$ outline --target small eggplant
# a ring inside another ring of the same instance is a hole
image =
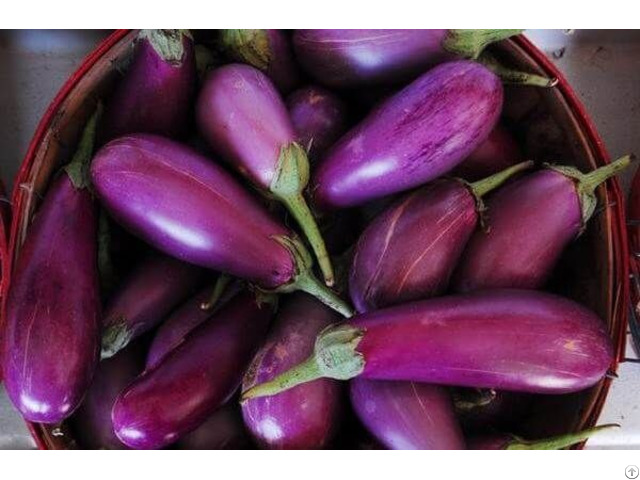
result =
[[[91,158],[99,109],[86,126],[73,160],[51,185],[30,227],[16,264],[6,304],[6,330],[3,366],[6,390],[10,399],[26,420],[41,423],[57,423],[70,416],[80,403],[90,385],[99,356],[100,314],[100,298],[97,262],[97,210],[91,193],[88,188],[87,169]]]
[[[242,404],[242,412],[246,426],[261,446],[274,449],[321,449],[330,442],[338,427],[341,410],[341,385],[333,379],[319,379],[291,390],[275,397],[250,399]],[[336,314],[310,296],[300,293],[291,297],[280,312],[275,326],[264,345],[256,355],[243,381],[243,389],[248,389],[258,383],[267,381],[304,360],[312,353],[316,335],[337,320]]]
[[[129,342],[157,326],[169,313],[177,305],[193,292],[202,280],[204,271],[198,267],[161,254],[153,254],[143,260],[121,285],[106,306],[103,322],[102,348],[101,353],[102,358],[109,358],[126,346]]]
[[[142,30],[138,37],[135,49],[134,57],[125,75],[120,81],[106,107],[104,122],[101,129],[101,138],[105,141],[130,133],[152,133],[170,137],[178,137],[184,135],[189,124],[189,115],[196,86],[197,76],[193,41],[188,30]]]
[[[344,135],[325,157],[316,170],[311,188],[316,206],[327,209],[360,205],[371,200],[410,189],[434,179],[451,170],[484,142],[498,121],[503,101],[503,88],[498,77],[481,65],[470,61],[457,61],[440,65],[422,76],[378,106],[359,124]]]
[[[427,298],[443,293],[448,286],[449,279],[462,254],[466,244],[476,228],[483,209],[482,196],[499,186],[513,175],[531,166],[533,162],[524,162],[485,179],[472,184],[460,179],[443,179],[432,183],[407,195],[377,217],[364,231],[357,244],[349,278],[349,289],[352,302],[359,313],[409,301]]]
[[[224,29],[219,32],[222,49],[226,55],[235,61],[248,64],[262,71],[269,77],[282,93],[288,93],[300,83],[301,75],[293,56],[293,50],[289,36],[281,30],[267,29]]]
[[[536,393],[558,394],[579,391],[594,385],[604,377],[613,359],[613,348],[604,324],[594,313],[573,301],[542,292],[519,290],[495,290],[432,299],[403,305],[357,316],[344,323],[326,329],[317,336],[313,354],[310,358],[271,380],[245,391],[242,399],[276,394],[303,383],[325,377],[345,380],[358,377],[377,380],[401,380],[480,388],[491,388]]]
[[[272,312],[272,300],[246,292],[235,297],[207,321],[194,330],[185,341],[168,355],[154,368],[148,369],[129,386],[117,399],[113,409],[112,416],[115,432],[119,439],[129,447],[137,449],[153,449],[169,445],[205,422],[210,415],[227,402],[241,384],[242,376],[260,342],[266,333]]]
[[[120,224],[158,249],[181,260],[254,282],[263,289],[275,289],[280,292],[302,290],[316,296],[348,317],[352,314],[352,309],[313,276],[311,256],[292,232],[274,220],[260,203],[220,166],[187,147],[176,142],[155,135],[137,134],[112,141],[100,150],[93,162],[91,172],[94,188],[103,205]]]
[[[214,413],[202,424],[196,429],[179,440],[176,445],[179,449],[188,450],[229,450],[246,449],[251,447],[251,441],[245,429],[238,406],[229,402]]]
[[[493,288],[519,288],[536,289],[544,285],[565,248],[570,243],[583,231],[597,204],[596,187],[629,165],[633,157],[625,156],[586,175],[575,168],[566,166],[551,166],[541,171],[530,174],[496,192],[487,202],[488,212],[487,231],[478,231],[470,239],[452,281],[453,288],[460,292]]]
[[[388,449],[401,450],[456,450],[465,449],[464,439],[454,412],[450,395],[445,388],[429,384],[397,381],[380,381],[360,379],[355,379],[350,382],[351,402],[356,413],[367,429]]]
[[[301,227],[315,253],[327,285],[333,286],[333,273],[330,260],[322,237],[312,213],[307,204],[303,194],[309,180],[309,162],[305,151],[296,141],[296,135],[284,102],[267,76],[255,68],[240,64],[232,64],[217,69],[208,77],[198,99],[196,109],[198,127],[211,148],[226,160],[260,190],[282,202]]]

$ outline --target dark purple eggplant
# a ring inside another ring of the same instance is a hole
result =
[[[125,75],[118,84],[106,107],[104,120],[101,130],[101,138],[105,141],[130,133],[152,133],[170,137],[177,137],[185,134],[189,125],[189,116],[197,79],[193,40],[188,30],[142,30],[137,39],[134,56]]]
[[[242,411],[245,424],[253,436],[262,447],[276,449],[319,449],[327,446],[336,432],[340,421],[341,405],[341,385],[333,379],[319,379],[273,397],[250,399],[242,404]],[[266,342],[256,355],[243,381],[243,389],[248,389],[258,383],[267,381],[304,360],[312,353],[315,337],[322,330],[338,320],[336,314],[310,296],[299,293],[289,299],[283,309],[279,312],[277,321]]]
[[[356,247],[349,279],[349,290],[352,301],[358,313],[439,295],[447,289],[450,277],[463,252],[465,245],[476,229],[483,211],[482,197],[499,186],[513,175],[531,166],[533,162],[524,162],[478,182],[470,183],[460,179],[445,179],[434,182],[407,195],[377,217],[362,233]]]
[[[397,30],[364,30],[316,29],[314,30],[296,30],[293,39],[296,56],[302,67],[320,83],[335,87],[354,87],[405,82],[413,79],[433,65],[447,61],[462,58],[477,59],[487,45],[521,33],[523,30],[465,30],[421,29]]]
[[[112,414],[115,432],[119,439],[129,447],[139,449],[153,449],[169,445],[205,422],[209,416],[228,401],[241,384],[242,376],[256,349],[266,333],[273,309],[273,300],[261,295],[246,292],[235,297],[207,321],[196,328],[188,338],[168,355],[154,368],[148,369],[129,386],[117,399]]]
[[[177,448],[187,450],[228,450],[247,449],[251,447],[251,441],[245,429],[240,411],[237,405],[229,402],[214,413],[202,424],[197,428],[180,439],[176,444]]]
[[[204,271],[198,267],[161,254],[153,254],[144,259],[131,274],[123,282],[107,304],[103,320],[103,329],[101,358],[109,358],[126,346],[130,341],[157,326],[169,314],[171,310],[195,290],[204,277]]]
[[[292,232],[274,220],[263,206],[220,166],[186,146],[158,136],[141,134],[128,136],[111,142],[100,150],[93,161],[91,173],[96,193],[113,218],[133,233],[165,253],[185,261],[254,282],[263,289],[275,289],[281,292],[303,290],[315,296],[347,316],[351,315],[352,309],[317,280],[312,273],[312,260],[305,248]]]
[[[525,417],[536,397],[530,394],[519,392],[513,392],[501,390],[481,389],[454,389],[453,394],[454,408],[462,426],[465,431],[486,431],[490,429],[499,429],[505,431],[510,431]]]
[[[459,61],[443,64],[428,72],[378,106],[359,124],[342,137],[328,153],[316,170],[311,188],[315,204],[326,209],[356,206],[371,200],[413,188],[438,177],[454,168],[485,141],[498,120],[503,103],[503,88],[498,77],[481,65],[470,61]]]
[[[565,247],[583,231],[597,204],[596,187],[629,165],[632,157],[627,156],[585,175],[575,168],[566,166],[551,166],[541,171],[530,174],[496,192],[487,202],[488,212],[487,231],[477,231],[469,241],[452,281],[453,289],[462,292],[491,288],[526,288],[533,289],[542,287],[548,279]]]
[[[271,79],[281,92],[286,94],[299,85],[301,77],[299,69],[293,57],[293,50],[289,36],[281,30],[267,29],[224,29],[219,32],[222,49],[226,55],[235,61],[248,64],[262,71]]]
[[[323,88],[312,85],[295,91],[287,99],[287,106],[292,123],[297,134],[298,143],[307,149],[310,160],[313,162],[322,156],[338,139],[347,129],[347,106],[338,96]]]
[[[358,377],[379,380],[401,380],[479,388],[491,388],[536,393],[558,394],[579,391],[594,385],[604,377],[613,359],[613,348],[604,324],[595,313],[572,301],[543,292],[519,290],[496,290],[438,298],[407,304],[357,316],[324,330],[317,338],[313,354],[305,361],[267,382],[255,386],[244,392],[243,399],[272,395],[309,381],[325,377],[345,380]]]
[[[355,379],[350,382],[351,402],[356,413],[367,429],[388,449],[403,450],[454,450],[465,449],[464,439],[454,412],[450,395],[445,388],[429,384],[397,381],[380,381],[360,379]]]
[[[328,287],[333,284],[333,273],[330,260],[323,239],[303,194],[309,180],[309,162],[305,151],[296,141],[296,135],[284,102],[267,76],[255,68],[240,64],[232,64],[217,69],[208,77],[198,99],[196,109],[198,127],[211,148],[225,159],[258,189],[284,204],[300,226],[314,251]]]
[[[42,423],[57,423],[70,416],[80,403],[90,384],[99,356],[100,314],[100,298],[97,262],[97,210],[88,185],[87,171],[93,149],[96,125],[99,115],[99,108],[85,128],[76,153],[70,164],[52,183],[29,229],[14,270],[6,304],[6,323],[3,366],[6,390],[11,400],[27,421]]]

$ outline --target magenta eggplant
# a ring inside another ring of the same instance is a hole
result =
[[[287,105],[292,123],[297,134],[298,143],[308,150],[309,159],[314,162],[322,156],[338,139],[346,131],[347,123],[347,106],[341,99],[331,92],[318,86],[309,86],[295,91],[287,99]]]
[[[104,122],[101,129],[102,139],[106,141],[130,133],[152,133],[176,138],[185,134],[189,125],[191,104],[195,92],[197,76],[193,40],[189,32],[184,30],[144,30],[139,34],[134,55],[128,70],[117,86],[106,107]]]
[[[109,358],[127,345],[130,341],[157,326],[169,313],[177,305],[193,292],[203,278],[205,272],[198,267],[161,254],[152,254],[142,261],[122,283],[107,305],[103,319],[102,358]]]
[[[368,430],[388,449],[401,450],[457,450],[465,448],[464,439],[456,418],[449,393],[442,387],[421,383],[394,381],[380,381],[360,379],[355,379],[350,382],[351,402],[356,414]]]
[[[606,424],[582,431],[570,433],[558,436],[536,440],[526,440],[510,434],[500,433],[489,434],[470,438],[468,444],[469,449],[476,450],[553,450],[564,449],[585,441],[595,434],[604,430],[619,427],[617,424]]]
[[[357,316],[344,323],[325,330],[317,337],[314,352],[309,359],[269,381],[244,392],[243,398],[272,395],[302,383],[324,377],[346,380],[357,377],[381,380],[402,380],[468,387],[500,389],[536,393],[558,394],[579,391],[594,385],[604,377],[613,359],[613,348],[604,324],[594,313],[573,301],[542,292],[519,290],[495,290],[437,298],[407,304]]]
[[[581,233],[595,209],[597,202],[595,190],[599,184],[630,164],[631,157],[627,156],[585,175],[573,167],[553,166],[526,176],[498,191],[486,202],[489,211],[486,231],[478,231],[471,237],[451,284],[455,290],[461,292],[492,288],[540,288],[544,285],[565,248]]]
[[[333,379],[319,379],[274,397],[250,399],[242,404],[242,411],[245,424],[256,440],[262,447],[276,449],[318,449],[327,446],[338,428],[341,410],[341,385]],[[256,355],[243,381],[243,389],[247,389],[258,383],[267,381],[305,359],[312,353],[315,337],[323,329],[338,320],[336,314],[309,295],[298,293],[289,299],[278,315],[277,321],[266,342]]]
[[[249,436],[245,430],[241,414],[238,407],[230,401],[214,413],[202,424],[198,428],[181,438],[176,444],[177,448],[187,450],[225,450],[246,449],[252,446]]]
[[[294,34],[293,41],[297,59],[305,70],[319,82],[334,87],[356,87],[390,83],[402,83],[413,79],[433,65],[458,58],[476,59],[488,44],[519,34],[522,30],[444,30],[440,29],[378,30],[355,29],[351,30],[329,29],[316,29],[314,30],[297,30]]]
[[[485,141],[498,120],[503,103],[503,88],[498,77],[481,65],[468,61],[457,61],[443,64],[428,72],[378,106],[360,123],[344,135],[325,157],[316,170],[311,187],[316,205],[325,209],[353,206],[415,187],[438,177],[454,168]]]
[[[117,399],[113,409],[112,416],[116,434],[120,440],[131,448],[142,449],[160,448],[174,442],[200,425],[221,406],[226,403],[241,384],[242,376],[260,342],[266,333],[273,306],[265,297],[257,297],[251,293],[247,292],[237,296],[207,321],[194,330],[183,343],[174,350],[154,368],[147,370],[130,385]]]

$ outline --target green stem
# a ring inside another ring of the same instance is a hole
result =
[[[249,64],[263,71],[267,70],[270,62],[271,54],[268,35],[266,31],[261,29],[224,29],[220,31],[220,41],[223,49],[227,55],[238,61]]]
[[[595,192],[595,189],[602,183],[616,175],[633,163],[636,159],[635,155],[631,154],[622,157],[589,173],[584,175],[580,182],[580,187],[585,191]]]
[[[224,274],[220,274],[217,279],[215,284],[211,295],[207,301],[202,303],[199,307],[203,310],[211,310],[217,303],[220,299],[226,288],[229,284],[232,278],[228,275]]]
[[[448,31],[442,44],[444,49],[458,56],[471,59],[476,59],[489,44],[500,41],[523,32],[523,30],[519,30],[513,29],[509,30],[505,29],[453,29]]]
[[[305,361],[295,366],[271,380],[254,386],[243,392],[241,398],[241,403],[253,398],[272,396],[295,387],[295,386],[322,378],[324,377],[313,354]]]
[[[512,441],[508,443],[504,449],[509,450],[556,450],[563,449],[581,442],[585,441],[593,435],[603,430],[613,428],[618,428],[619,424],[608,424],[581,431],[539,440],[531,441],[525,440],[514,436]]]
[[[487,52],[484,52],[478,59],[479,62],[492,71],[505,83],[514,85],[540,87],[543,88],[550,88],[555,87],[558,83],[558,78],[549,78],[538,75],[510,69],[501,64],[495,57]]]
[[[82,189],[90,186],[90,164],[93,154],[95,143],[97,125],[102,114],[102,104],[98,103],[94,112],[87,122],[82,133],[78,146],[71,161],[65,166],[65,170],[71,181],[76,189]]]
[[[525,161],[507,168],[495,174],[481,180],[469,184],[470,189],[476,198],[479,199],[494,189],[499,187],[506,181],[516,174],[532,167],[534,163],[533,161]]]

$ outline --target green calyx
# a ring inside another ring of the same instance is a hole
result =
[[[492,403],[496,397],[496,391],[492,389],[475,389],[472,391],[465,391],[464,393],[454,392],[452,396],[455,409],[459,412],[469,412],[475,410],[475,409],[484,407]]]
[[[228,275],[224,274],[220,274],[216,281],[211,295],[207,301],[202,303],[200,306],[201,309],[206,311],[211,310],[215,307],[225,291],[231,280],[233,278]]]
[[[484,52],[477,60],[501,79],[503,83],[512,85],[527,86],[546,88],[550,88],[555,87],[558,83],[558,78],[549,78],[538,75],[510,69],[501,64],[495,57],[487,52]]]
[[[138,40],[146,39],[150,44],[159,57],[160,57],[166,62],[174,66],[180,66],[182,62],[185,53],[184,42],[184,38],[193,39],[189,30],[171,29],[149,29],[141,31],[138,36]]]
[[[503,40],[515,35],[521,34],[524,30],[516,30],[466,29],[452,29],[448,30],[442,44],[443,48],[447,51],[461,57],[471,59],[477,59],[486,47],[492,43]]]
[[[598,427],[564,435],[533,441],[526,440],[515,436],[508,442],[504,448],[506,450],[556,450],[563,449],[587,440],[593,435],[604,430],[614,428],[619,428],[619,424],[607,424]]]
[[[256,385],[243,392],[241,399],[243,402],[253,398],[275,395],[301,384],[307,383],[322,378],[330,378],[340,380],[348,380],[356,377],[364,371],[365,361],[364,356],[356,349],[365,334],[365,330],[346,324],[336,324],[328,327],[319,334],[316,339],[313,354],[305,361],[278,375],[270,381]]]
[[[128,345],[133,338],[134,334],[134,331],[130,329],[123,318],[121,321],[111,325],[105,329],[102,337],[101,346],[101,359],[107,359],[113,356]]]
[[[94,112],[87,122],[82,133],[78,146],[71,161],[64,168],[72,183],[77,190],[90,187],[90,165],[95,145],[96,133],[97,126],[103,110],[102,104],[98,103]]]
[[[234,60],[249,64],[263,71],[268,69],[271,57],[268,35],[265,29],[227,29],[220,32],[220,40],[222,48],[228,56],[232,57]]]

